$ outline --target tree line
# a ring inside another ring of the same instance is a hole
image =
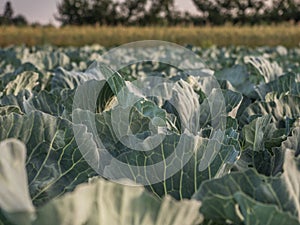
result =
[[[54,17],[63,25],[100,25],[115,26],[119,25],[130,26],[169,25],[167,26],[182,25],[223,25],[227,23],[243,25],[248,24],[254,25],[261,24],[269,24],[286,22],[287,21],[296,23],[300,22],[300,0],[192,0],[199,12],[198,15],[193,15],[189,12],[184,12],[177,9],[174,4],[174,0],[104,0],[62,0],[57,5],[57,13]],[[4,13],[0,17],[0,25],[24,25],[28,24],[26,18],[21,15],[14,16],[14,12],[10,2],[6,2]]]
[[[296,23],[300,22],[300,0],[232,0],[193,0],[197,8],[202,14],[205,22],[217,25],[221,25],[225,23],[238,24],[264,24],[279,23],[288,21],[292,21]]]
[[[88,24],[111,25],[154,25],[159,24],[174,25],[181,12],[177,11],[174,6],[174,0],[127,0],[122,2],[111,0],[63,0],[58,6],[58,14],[55,18],[64,25],[81,25]]]
[[[174,0],[126,0],[122,2],[111,0],[63,0],[58,6],[58,14],[56,19],[64,25],[75,25],[94,24],[114,26],[115,25],[138,25],[142,26],[149,25],[174,25],[185,24],[202,25],[206,24],[217,25],[222,25],[226,23],[237,24],[264,24],[279,23],[287,21],[300,22],[300,0],[273,0],[269,1],[263,0],[192,0],[199,12],[199,16],[192,15],[188,12],[182,12],[175,8],[174,4]]]

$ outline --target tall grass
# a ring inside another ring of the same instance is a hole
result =
[[[282,45],[288,47],[292,47],[299,46],[300,40],[300,26],[285,25],[274,26],[256,26],[252,27],[248,26],[240,27],[231,26],[213,27],[121,27],[95,27],[91,26],[55,28],[56,27],[24,27],[20,28],[14,27],[0,27],[0,46],[4,46],[25,44],[29,46],[38,45],[51,44],[59,46],[76,46],[89,45],[97,43],[106,47],[110,47],[134,41],[143,40],[163,40],[181,44],[191,44],[206,47],[212,45],[222,46],[241,45],[252,47],[266,45],[271,46]]]

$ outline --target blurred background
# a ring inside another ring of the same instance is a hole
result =
[[[300,34],[300,0],[130,0],[126,1],[106,0],[52,0],[48,1],[28,0],[14,0],[10,1],[0,0],[0,46],[4,47],[13,44],[25,44],[31,46],[36,45],[53,44],[59,46],[76,46],[89,45],[98,43],[106,47],[110,47],[133,41],[149,39],[155,39],[169,41],[181,44],[189,44],[207,47],[213,45],[220,46],[243,45],[252,47],[266,45],[271,46],[282,45],[288,47],[299,46]]]

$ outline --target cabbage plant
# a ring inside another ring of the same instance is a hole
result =
[[[119,71],[113,71],[105,65],[102,56],[104,48],[89,47],[77,49],[73,48],[60,49],[52,47],[29,49],[21,47],[1,49],[0,57],[0,224],[70,224],[155,225],[246,224],[300,224],[300,80],[299,65],[286,54],[282,55],[281,48],[251,50],[239,49],[205,49],[191,48],[215,69],[184,72],[160,63],[140,62],[126,67]],[[153,94],[157,90],[165,96],[147,95],[137,90],[139,85],[154,87]],[[300,49],[285,50],[299,60]],[[207,75],[217,82],[217,87],[202,79]],[[136,151],[146,146],[150,148],[146,151]],[[233,53],[239,51],[242,59]],[[214,55],[219,56],[219,62],[215,60]],[[146,76],[150,72],[152,80]],[[158,168],[151,165],[162,165]],[[266,54],[258,56],[262,51]],[[169,56],[176,58],[176,54]]]

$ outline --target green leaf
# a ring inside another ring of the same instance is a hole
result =
[[[25,80],[32,79],[30,80],[35,80],[34,76],[38,75],[38,82],[35,83],[34,90],[37,91],[44,90],[48,88],[48,84],[51,77],[51,73],[45,71],[41,72],[36,66],[28,62],[23,64],[18,67],[11,73],[4,74],[1,78],[2,83],[3,87],[0,86],[1,87],[0,89],[3,90],[9,85],[11,90],[11,87],[15,86],[19,86],[19,84],[17,85],[15,81],[18,77],[18,80],[23,81],[22,87],[24,84],[29,83]]]
[[[263,57],[259,56],[246,56],[244,59],[245,63],[248,64],[252,65],[257,71],[258,73],[264,77],[266,83],[271,81],[275,80],[282,75],[283,75],[283,69],[279,66],[277,62],[271,62],[267,59]]]
[[[233,118],[235,118],[240,105],[243,99],[243,97],[240,93],[229,90],[222,90],[222,91],[224,98],[226,106],[226,112]]]
[[[38,73],[32,72],[24,72],[17,76],[15,80],[9,82],[6,86],[3,92],[4,92],[5,95],[13,94],[14,95],[18,95],[18,93],[22,90],[26,90],[31,91],[38,85],[38,81],[39,77]]]
[[[28,186],[27,176],[25,167],[26,155],[26,149],[25,145],[21,142],[15,139],[8,139],[0,143],[0,205],[0,209],[3,210],[5,216],[14,223],[21,224],[29,224],[34,215],[35,210],[33,206],[29,195]]]
[[[33,52],[31,53],[27,51],[20,58],[22,63],[31,63],[36,66],[39,70],[44,71],[50,70],[57,67],[61,66],[65,66],[69,64],[70,60],[68,56],[62,52],[56,51],[42,50],[38,50],[40,51]]]
[[[277,127],[282,127],[282,122],[284,127],[286,118],[294,119],[298,119],[300,116],[300,98],[299,96],[287,95],[283,95],[278,98],[276,97],[273,99],[267,102],[256,102],[247,107],[243,113],[239,118],[239,120],[242,126],[243,125],[248,124],[254,118],[265,115],[270,115],[272,116],[272,120],[275,124],[276,122]]]
[[[63,100],[63,97],[60,92],[54,93],[50,93],[46,91],[41,91],[40,93],[32,95],[31,97],[25,100],[23,100],[23,107],[25,110],[26,114],[28,114],[37,110],[48,114],[54,116],[63,116],[65,108],[64,104],[67,104],[67,102]]]
[[[186,128],[191,132],[195,134],[199,131],[200,126],[199,122],[200,116],[200,110],[199,97],[197,93],[195,93],[191,85],[186,82],[182,80],[178,80],[175,84],[172,89],[172,93],[170,99],[167,100],[164,107],[168,113],[174,113],[178,119],[180,124],[181,132],[184,132]]]
[[[24,116],[12,114],[0,118],[0,140],[11,138],[17,138],[26,144],[27,150],[27,154],[26,167],[28,175],[30,193],[35,205],[39,205],[74,188],[78,184],[86,181],[91,175],[95,175],[95,173],[84,160],[79,150],[75,140],[72,128],[73,124],[66,120],[48,115],[41,112],[35,112]],[[82,138],[88,138],[88,134],[83,132]],[[78,126],[77,129],[79,131],[85,128]]]
[[[226,118],[227,114],[226,110],[230,110],[231,108],[226,106],[226,103],[225,98],[223,94],[223,91],[219,89],[213,89],[211,93],[209,95],[203,102],[200,106],[200,127],[203,128],[208,127],[206,126],[211,127],[216,130],[218,129],[225,130],[226,126]]]
[[[8,115],[12,113],[20,114],[24,114],[21,111],[19,107],[15,106],[0,106],[0,116],[3,116]]]
[[[192,200],[186,200],[178,202],[168,196],[161,200],[157,199],[141,187],[133,187],[121,185],[109,182],[102,179],[93,179],[91,183],[78,186],[74,192],[65,195],[48,203],[37,211],[37,218],[34,224],[50,225],[55,224],[59,225],[68,224],[81,225],[85,224],[102,225],[110,224],[115,225],[197,225],[203,221],[202,216],[199,214],[200,202]],[[82,202],[85,203],[83,208]]]
[[[97,80],[102,81],[100,80],[105,80],[105,76],[101,73],[100,68],[100,64],[96,62],[94,62],[84,73],[82,72],[68,71],[63,68],[59,68],[54,71],[54,75],[51,81],[51,88],[52,90],[57,89],[74,89],[78,87],[80,85],[89,80]]]
[[[283,156],[283,152],[280,148],[282,141],[286,140],[285,130],[283,129],[280,130],[276,128],[275,124],[271,122],[271,116],[267,115],[266,116],[260,117],[252,121],[249,125],[245,125],[242,130],[243,136],[242,140],[243,142],[243,150],[240,158],[236,165],[240,170],[244,170],[250,167],[255,168],[258,172],[269,176],[269,175],[278,173],[279,168],[278,164],[281,160]]]
[[[237,65],[236,65],[231,68],[228,68],[221,71],[216,72],[215,75],[216,76],[218,80],[224,80],[229,82],[233,88],[232,92],[233,91],[235,91],[239,92],[248,97],[255,98],[257,97],[257,95],[254,88],[254,85],[250,79],[250,76],[245,66]]]
[[[254,120],[248,125],[244,126],[242,130],[243,134],[244,143],[244,147],[245,149],[249,149],[258,152],[266,150],[264,149],[270,150],[274,147],[279,147],[281,144],[286,138],[286,129],[280,129],[276,128],[275,124],[271,122],[271,116],[269,115],[265,115]]]
[[[30,98],[31,96],[32,98],[32,93],[26,90],[22,90],[17,96],[10,94],[12,95],[6,95],[0,99],[0,105],[3,107],[11,107],[18,108],[21,112],[21,114],[25,114],[26,113],[26,109],[24,106],[24,102]]]
[[[298,225],[300,224],[294,216],[293,218],[290,214],[280,211],[277,206],[265,204],[255,201],[243,193],[237,192],[234,196],[235,199],[240,208],[241,209],[239,209],[243,217],[245,225],[254,225],[252,224],[261,225],[280,225],[285,224],[294,225]]]
[[[292,132],[292,136],[287,138],[287,140],[286,141],[282,143],[282,147],[284,151],[285,150],[290,149],[295,151],[295,156],[297,157],[300,153],[300,127],[295,127]]]
[[[299,212],[300,206],[300,175],[299,171],[300,165],[300,159],[294,157],[294,151],[287,150],[285,154],[284,166],[282,175],[278,177],[267,177],[263,175],[260,175],[255,171],[251,169],[244,172],[236,172],[215,180],[204,182],[194,196],[194,198],[201,201],[202,203],[201,211],[206,218],[218,221],[223,221],[227,219],[231,220],[233,223],[240,224],[243,220],[238,209],[239,204],[235,198],[235,193],[243,193],[256,202],[255,204],[268,204],[278,208],[282,212],[288,213],[297,220],[300,221],[300,216]]]
[[[281,93],[282,94],[288,94],[300,96],[300,83],[295,81],[297,77],[298,76],[293,73],[287,73],[282,76],[278,77],[279,78],[268,83],[259,85],[256,88],[256,90],[260,96],[263,101],[268,93],[275,92],[279,97]]]

